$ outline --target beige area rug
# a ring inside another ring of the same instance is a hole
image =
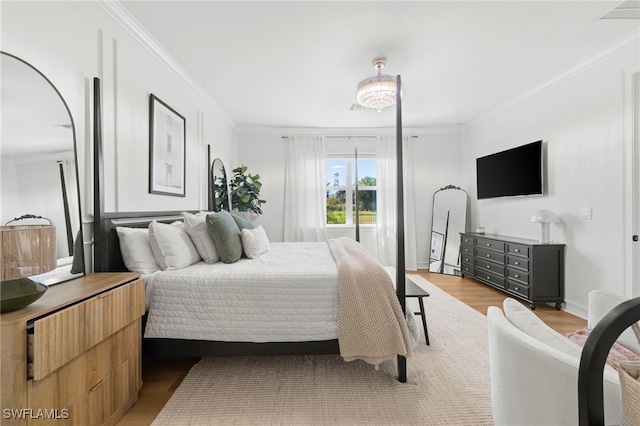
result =
[[[430,298],[424,298],[431,346],[426,346],[423,335],[412,357],[407,360],[407,383],[398,383],[396,361],[381,363],[379,370],[361,361],[345,362],[337,355],[205,357],[194,366],[154,422],[153,426],[176,425],[492,425],[490,393],[487,332],[485,316],[452,297],[419,276],[411,275],[412,279],[430,293]],[[407,300],[409,309],[417,310],[417,300],[412,298]]]

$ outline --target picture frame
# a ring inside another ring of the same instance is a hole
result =
[[[186,121],[184,117],[152,93],[150,96],[149,145],[149,193],[172,196],[186,197],[186,183]]]
[[[432,231],[431,242],[431,248],[430,259],[438,261],[442,259],[442,255],[444,246],[444,234],[438,232]]]

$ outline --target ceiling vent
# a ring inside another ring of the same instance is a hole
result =
[[[600,19],[640,19],[640,0],[626,0],[615,8],[609,12],[599,18]]]

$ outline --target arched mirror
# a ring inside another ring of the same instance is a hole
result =
[[[226,170],[221,159],[217,158],[213,161],[211,168],[211,179],[213,190],[213,202],[212,211],[219,211],[223,210],[230,211],[230,195],[228,191],[228,184]]]
[[[460,275],[460,233],[466,231],[467,213],[467,192],[458,187],[448,185],[435,192],[433,198],[433,204],[429,271],[452,275]]]
[[[15,275],[28,277],[36,281],[49,285],[75,278],[84,275],[84,261],[75,131],[74,122],[66,103],[57,89],[43,73],[25,61],[11,54],[0,52],[1,90],[2,113],[1,123],[0,155],[2,175],[1,201],[2,205],[1,220],[3,240],[2,268],[4,281]],[[29,263],[34,264],[37,260],[33,255],[27,260],[23,245],[35,240],[26,233],[17,232],[44,225],[51,230],[51,242],[47,256],[54,258],[49,265],[40,269],[24,266]],[[14,246],[20,245],[21,253],[10,257],[5,242],[12,240]]]

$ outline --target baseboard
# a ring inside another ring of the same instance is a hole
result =
[[[588,311],[587,307],[568,301],[567,301],[563,310],[566,312],[581,318],[583,319],[587,319],[587,315]]]

